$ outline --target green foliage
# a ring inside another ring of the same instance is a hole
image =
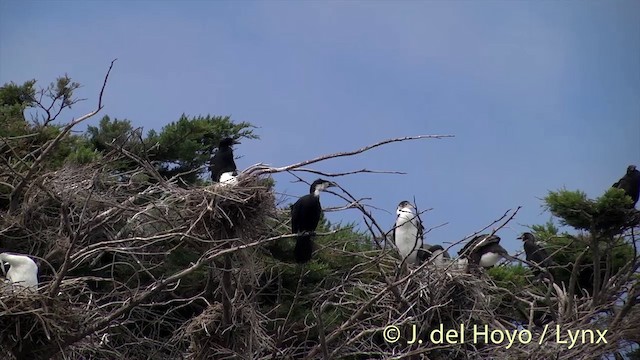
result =
[[[536,237],[539,240],[545,241],[550,238],[558,235],[559,231],[558,227],[556,227],[552,218],[545,223],[541,225],[537,224],[529,227],[531,231]]]
[[[75,101],[73,98],[73,91],[79,88],[80,84],[76,82],[72,82],[70,78],[66,75],[58,78],[55,83],[51,83],[47,89],[50,95],[55,101],[60,100],[62,103],[62,107],[70,107]]]
[[[137,154],[141,149],[141,144],[140,137],[134,130],[130,121],[126,119],[122,120],[115,119],[111,120],[110,117],[105,115],[100,121],[98,126],[88,126],[87,131],[88,138],[95,149],[99,151],[106,151],[110,150],[112,146],[117,148],[122,147]]]
[[[631,200],[621,189],[610,189],[600,197],[594,200],[588,199],[585,193],[581,191],[571,191],[564,189],[556,192],[550,191],[545,199],[546,207],[552,214],[560,219],[561,224],[570,226],[580,230],[594,231],[602,234],[613,235],[621,234],[626,229],[638,224],[638,218],[629,215],[633,215],[633,210],[629,208],[631,204]]]
[[[501,266],[489,268],[488,273],[498,286],[504,288],[512,290],[514,292],[525,287],[528,283],[526,279],[527,276],[531,275],[531,271],[527,268],[519,264],[514,266]]]
[[[591,232],[573,236],[567,233],[558,234],[558,230],[551,221],[543,226],[531,226],[532,230],[538,239],[545,241],[547,250],[559,266],[550,270],[556,282],[563,283],[568,286],[571,276],[579,256],[584,253],[577,270],[577,286],[591,293],[593,289],[594,269],[594,251],[590,248],[593,238],[597,239],[601,269],[600,277],[604,280],[607,260],[610,261],[610,275],[617,273],[623,266],[633,259],[634,250],[632,246],[625,242],[623,238],[616,236],[629,227],[634,226],[634,210],[628,208],[631,203],[629,198],[621,189],[610,189],[594,201],[587,198],[583,192],[562,190],[556,192],[552,192],[545,198],[546,206],[559,220],[563,224],[569,225],[579,230],[587,230]]]
[[[571,191],[564,189],[556,192],[550,191],[545,199],[546,207],[552,214],[560,219],[561,224],[571,226],[577,229],[586,230],[590,230],[592,223],[592,219],[595,211],[593,202],[589,200],[584,192],[580,191]]]
[[[23,85],[18,85],[12,82],[6,84],[0,87],[0,125],[0,137],[7,137],[21,136],[29,133],[29,125],[25,119],[24,114],[25,109],[32,106],[35,93],[34,85],[36,80],[26,81]]]
[[[229,116],[200,116],[189,118],[183,114],[177,122],[173,122],[163,127],[160,133],[150,131],[145,142],[150,146],[158,145],[151,156],[152,160],[160,162],[160,173],[166,177],[170,177],[178,174],[192,172],[181,177],[186,183],[194,183],[203,170],[197,170],[208,162],[221,139],[225,137],[256,139],[260,137],[253,133],[254,126],[247,122],[233,123]]]

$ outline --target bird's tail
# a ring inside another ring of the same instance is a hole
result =
[[[301,235],[297,237],[294,253],[296,262],[301,263],[306,263],[311,259],[313,250],[313,244],[311,239],[312,235]]]

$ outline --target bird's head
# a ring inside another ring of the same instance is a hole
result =
[[[403,213],[413,213],[415,209],[415,206],[408,201],[404,200],[406,201],[401,201],[398,205],[396,213],[399,215]]]
[[[629,175],[636,171],[636,165],[629,165],[627,169],[627,174]]]
[[[312,184],[310,188],[310,193],[317,194],[321,191],[323,191],[330,187],[335,187],[336,185],[335,183],[327,180],[321,179],[316,179]]]
[[[517,238],[520,239],[523,241],[535,241],[535,239],[534,235],[528,232],[526,232]]]
[[[219,148],[231,147],[232,145],[236,144],[240,144],[240,142],[230,137],[229,137],[222,139],[219,144]]]

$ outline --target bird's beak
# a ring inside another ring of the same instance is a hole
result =
[[[329,187],[337,187],[337,184],[334,182],[329,182],[328,188]]]
[[[233,144],[241,144],[241,142],[237,140],[235,140],[234,139]]]
[[[519,235],[521,236],[517,237],[517,239],[524,239],[524,235]]]

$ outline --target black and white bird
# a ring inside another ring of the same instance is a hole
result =
[[[396,246],[402,259],[406,258],[407,263],[416,264],[418,251],[423,246],[423,236],[424,228],[415,210],[415,206],[408,201],[401,201],[398,206],[396,212],[397,215],[393,233],[393,238]]]
[[[494,266],[501,258],[505,257],[510,258],[508,253],[499,243],[501,239],[496,235],[483,234],[475,237],[464,246],[458,253],[463,258],[468,259],[469,264],[478,265],[487,268]]]
[[[217,182],[223,182],[223,180],[227,182],[232,181],[230,178],[234,178],[237,174],[237,168],[234,159],[232,145],[241,143],[232,138],[228,137],[221,140],[215,153],[211,159],[209,168],[212,181]]]
[[[435,266],[441,266],[446,265],[449,260],[450,262],[450,256],[448,252],[440,245],[433,245],[423,244],[423,246],[417,250],[417,256],[418,264],[421,264],[430,259]]]
[[[633,200],[633,208],[637,203],[640,196],[640,171],[636,169],[636,165],[629,165],[627,169],[626,174],[617,182],[611,186],[615,188],[623,189],[628,196]]]
[[[12,285],[18,288],[25,288],[32,291],[36,291],[38,284],[38,266],[30,257],[23,255],[5,253],[0,253],[0,266],[7,281]],[[10,266],[9,270],[5,273],[5,263]]]
[[[336,186],[333,182],[322,179],[317,179],[310,185],[310,193],[299,198],[293,205],[291,209],[291,217],[292,233],[298,234],[294,251],[295,260],[299,263],[306,263],[311,259],[313,248],[312,236],[315,231],[321,217],[322,209],[319,197],[321,192],[330,187]]]
[[[532,233],[526,232],[517,238],[520,239],[524,242],[523,246],[525,251],[526,256],[526,260],[534,263],[540,267],[547,268],[555,264],[545,249],[537,244],[535,236]],[[538,269],[532,269],[533,273],[537,275],[542,272]]]

